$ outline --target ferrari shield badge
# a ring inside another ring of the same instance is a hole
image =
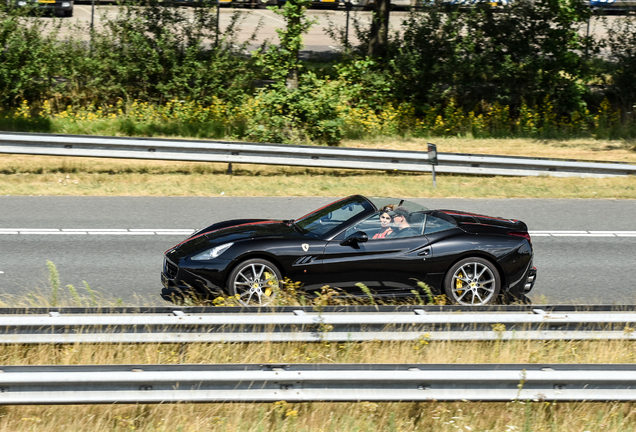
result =
[[[304,243],[301,245],[304,252],[307,252],[309,248],[309,244],[305,243]]]

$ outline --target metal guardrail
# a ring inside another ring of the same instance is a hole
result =
[[[432,172],[426,152],[285,145],[232,142],[84,136],[23,133],[0,133],[0,153],[65,156],[121,158],[256,164],[346,169],[383,170],[413,172]],[[438,153],[437,172],[458,174],[511,176],[604,177],[636,175],[636,165],[617,163],[603,163],[520,157],[445,153]]]
[[[271,402],[283,400],[290,402],[329,401],[455,401],[459,400],[482,401],[633,401],[636,397],[636,365],[504,364],[489,365],[415,364],[225,364],[219,365],[25,366],[3,366],[0,375],[0,405],[8,405],[208,402]]]
[[[539,308],[463,308],[417,307],[370,310],[366,308],[356,308],[341,312],[330,310],[317,311],[308,307],[286,308],[272,312],[261,310],[245,313],[249,308],[229,308],[161,309],[157,314],[148,308],[144,313],[68,313],[63,309],[42,314],[10,314],[0,312],[0,344],[85,343],[187,343],[240,342],[401,341],[413,341],[423,339],[429,341],[546,340],[636,340],[636,310],[631,306],[607,310],[591,308],[558,312],[553,307]]]

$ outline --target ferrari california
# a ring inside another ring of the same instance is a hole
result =
[[[355,195],[334,202],[299,218],[286,220],[242,219],[219,222],[197,231],[188,238],[165,252],[161,276],[164,299],[172,294],[195,294],[208,297],[227,295],[237,296],[244,305],[266,305],[272,302],[284,279],[301,283],[306,295],[310,296],[325,285],[339,288],[349,296],[367,296],[369,289],[376,297],[406,297],[422,291],[418,282],[427,283],[433,295],[445,294],[450,303],[464,305],[480,305],[521,301],[534,285],[537,270],[533,266],[533,248],[526,224],[521,221],[450,210],[431,210],[412,202],[397,198],[371,198]]]

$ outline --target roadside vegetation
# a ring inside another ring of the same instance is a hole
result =
[[[513,401],[506,403],[450,402],[429,401],[420,403],[376,403],[362,400],[356,403],[289,403],[285,401],[261,403],[144,405],[0,406],[0,431],[72,430],[77,431],[224,431],[228,430],[253,431],[430,431],[553,431],[570,430],[593,431],[628,431],[636,428],[636,405],[632,403],[555,403],[535,401]],[[159,364],[240,363],[420,363],[461,364],[488,363],[631,363],[636,361],[633,341],[532,341],[434,342],[425,333],[418,340],[395,342],[238,343],[176,344],[108,344],[0,345],[0,362],[5,365]],[[124,305],[119,301],[102,297],[85,283],[83,287],[61,287],[54,263],[48,263],[50,287],[39,296],[3,298],[2,306],[103,306]],[[229,298],[216,304],[227,305]]]
[[[580,431],[629,432],[635,429],[636,404],[632,403],[555,403],[541,402],[475,403],[465,402],[447,403],[434,401],[418,403],[377,403],[373,402],[341,403],[290,403],[280,401],[275,403],[181,404],[168,405],[48,406],[7,406],[0,408],[0,431],[37,431],[70,430],[80,432],[140,431],[144,432],[183,431],[237,431],[254,432],[295,431],[303,432],[326,431],[381,431],[394,432],[429,431],[452,432],[462,431],[489,432]]]
[[[145,8],[130,5],[94,32],[89,45],[82,38],[88,29],[77,27],[70,36],[62,36],[62,20],[40,20],[0,7],[0,129],[7,131],[198,138],[422,150],[430,140],[444,152],[484,153],[636,162],[636,22],[629,16],[608,24],[606,40],[580,37],[578,30],[591,12],[576,0],[537,0],[529,10],[529,2],[517,2],[503,13],[488,6],[464,12],[436,7],[412,14],[384,52],[369,57],[363,30],[358,37],[363,42],[327,64],[311,61],[295,62],[293,53],[300,48],[305,1],[288,1],[282,13],[288,24],[287,52],[267,46],[247,57],[244,46],[232,45],[241,22],[238,17],[216,43],[215,13],[211,5],[187,11],[151,1]],[[0,431],[66,430],[83,431],[196,431],[200,430],[293,431],[385,430],[390,431],[630,431],[636,429],[635,403],[551,403],[528,401],[501,403],[371,403],[290,403],[280,401],[269,404],[198,404],[97,406],[0,406]],[[563,198],[636,198],[634,178],[612,179],[504,178],[442,175],[435,190],[428,175],[234,165],[232,175],[223,164],[124,161],[0,155],[0,193],[7,195],[63,195],[340,196],[354,193],[412,197]],[[4,365],[66,364],[284,363],[634,363],[633,341],[544,342],[540,341],[432,342],[425,336],[409,342],[212,344],[152,344],[0,345],[0,359]],[[82,287],[61,286],[54,266],[50,265],[51,285],[40,294],[2,298],[2,306],[123,306],[122,300],[106,298],[86,283]],[[228,305],[232,299],[217,299],[216,305]]]
[[[278,11],[285,24],[279,31],[280,45],[265,44],[248,55],[247,43],[235,44],[242,20],[237,13],[231,24],[218,35],[214,1],[195,8],[176,7],[167,2],[150,2],[123,7],[91,32],[82,27],[68,28],[68,21],[35,19],[15,9],[0,8],[0,107],[0,130],[239,139],[260,142],[310,143],[338,145],[345,139],[367,139],[377,137],[444,137],[570,139],[575,137],[621,140],[636,139],[636,86],[632,77],[636,74],[636,20],[629,16],[603,22],[605,37],[583,36],[591,11],[581,0],[539,0],[535,2],[517,2],[502,9],[485,5],[462,11],[437,5],[415,11],[401,23],[400,32],[383,41],[382,50],[368,50],[374,32],[358,20],[353,26],[361,43],[329,61],[298,60],[303,34],[314,23],[306,17],[307,0],[293,0]],[[331,28],[331,37],[340,44],[342,29]]]

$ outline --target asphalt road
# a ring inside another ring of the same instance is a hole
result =
[[[206,198],[176,197],[22,197],[0,196],[0,292],[12,294],[21,294],[38,291],[47,295],[50,290],[47,278],[46,260],[56,263],[63,287],[70,283],[80,289],[84,280],[93,288],[129,303],[144,304],[160,304],[160,274],[163,252],[186,237],[186,232],[221,220],[246,217],[265,218],[296,218],[334,199],[328,198],[236,198],[228,197]],[[431,208],[448,208],[519,219],[527,223],[533,235],[538,280],[531,297],[537,299],[541,296],[554,303],[636,303],[631,276],[636,254],[636,200],[550,200],[528,199],[495,200],[479,199],[413,199]]]
[[[220,11],[220,26],[222,37],[228,27],[234,24],[233,16],[238,17],[239,31],[233,35],[231,42],[237,45],[248,42],[247,52],[251,52],[265,42],[277,44],[279,40],[275,30],[284,27],[284,19],[272,11],[264,9],[249,9],[222,7]],[[343,9],[335,10],[309,9],[306,15],[316,22],[303,37],[304,49],[305,53],[338,52],[342,50],[342,40],[347,23],[346,13]],[[61,19],[65,25],[61,29],[62,36],[70,36],[75,39],[79,37],[89,41],[89,27],[92,16],[96,30],[102,30],[106,21],[113,18],[125,8],[108,3],[92,8],[89,2],[74,5],[74,17]],[[359,43],[354,26],[354,21],[363,31],[370,28],[372,11],[359,11],[351,13],[348,35],[348,41],[352,46]],[[582,23],[579,29],[581,35],[589,34],[602,38],[607,34],[602,20],[606,20],[610,23],[623,17],[605,16],[601,18],[593,17],[590,21],[589,31],[586,23]],[[401,27],[404,20],[408,18],[409,12],[395,10],[391,12],[389,23],[390,33],[394,34],[399,31],[404,31]],[[183,11],[186,17],[192,17],[194,8],[184,7]],[[51,21],[51,17],[42,17],[41,20]],[[335,40],[330,34],[330,29],[334,30]],[[84,30],[78,31],[74,26]]]

